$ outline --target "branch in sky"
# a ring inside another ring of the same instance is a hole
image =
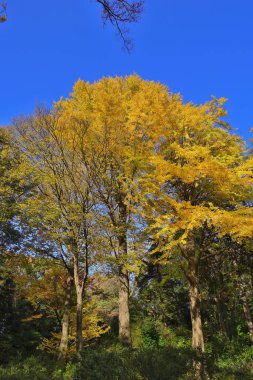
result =
[[[1,4],[0,2],[0,22],[5,22],[7,19],[7,12],[6,7],[7,9],[7,4],[6,2],[2,2]]]
[[[114,26],[115,26],[120,37],[122,38],[124,46],[127,51],[131,51],[131,45],[132,41],[128,34],[128,29],[124,26],[127,24],[138,22],[143,11],[144,0],[136,1],[130,0],[96,0],[102,7],[102,16],[104,23],[109,22]]]
[[[128,24],[138,22],[143,11],[144,0],[135,1],[133,0],[96,0],[102,7],[102,18],[105,23],[110,22],[116,29],[123,42],[124,48],[129,52],[132,46],[132,41],[129,36],[129,32],[126,26]],[[7,1],[3,1],[0,5],[0,22],[5,22],[7,19]]]

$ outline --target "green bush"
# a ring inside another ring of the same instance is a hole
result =
[[[74,380],[167,380],[186,379],[186,375],[189,370],[192,356],[190,352],[186,350],[178,350],[174,348],[165,347],[163,348],[145,348],[137,350],[121,349],[117,348],[109,350],[104,349],[96,350],[86,350],[83,352],[82,359],[78,366]]]
[[[155,322],[149,319],[145,319],[147,320],[144,320],[141,329],[141,333],[143,345],[145,347],[154,347],[158,346],[159,340],[159,334],[157,330]]]
[[[83,350],[80,360],[67,363],[66,365],[59,363],[51,356],[38,354],[25,359],[19,358],[5,366],[0,367],[0,380],[183,380],[192,379],[191,373],[194,355],[190,348],[172,345],[163,347],[144,347],[136,349],[128,349],[123,347],[118,344],[107,347],[95,345],[91,348],[87,348]],[[245,347],[240,349],[236,344],[231,344],[230,352],[228,348],[219,355],[213,355],[212,350],[204,356],[204,363],[208,372],[210,380],[249,380],[253,378],[253,347]]]
[[[49,363],[45,363],[45,361],[40,357],[32,356],[21,362],[16,361],[11,363],[6,367],[0,367],[0,379],[3,380],[47,380],[52,379],[51,374],[53,370],[53,364]]]

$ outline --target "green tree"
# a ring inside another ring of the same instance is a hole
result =
[[[75,147],[76,142],[69,148],[59,132],[58,116],[40,109],[34,116],[17,120],[16,125],[20,138],[19,143],[31,166],[36,176],[38,185],[33,197],[24,207],[23,212],[39,231],[46,241],[52,242],[57,245],[59,256],[72,277],[73,276],[76,293],[76,342],[77,354],[82,350],[82,317],[84,288],[88,278],[89,268],[92,263],[95,253],[96,237],[94,222],[92,217],[94,204],[87,181],[87,175],[85,169],[82,165]]]

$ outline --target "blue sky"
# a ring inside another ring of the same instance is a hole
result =
[[[32,112],[37,103],[43,103],[50,107],[53,101],[69,94],[75,81],[79,78],[92,82],[104,76],[127,75],[135,72],[145,79],[152,79],[168,85],[173,92],[180,92],[186,101],[191,100],[196,103],[202,103],[214,95],[228,98],[227,108],[229,113],[228,120],[238,133],[246,139],[250,137],[250,130],[253,126],[253,0],[146,0],[144,13],[141,22],[131,26],[131,35],[134,41],[134,49],[131,56],[122,50],[122,43],[111,26],[103,27],[98,4],[93,0],[9,0],[9,21],[0,25],[0,125],[8,125],[13,117]]]

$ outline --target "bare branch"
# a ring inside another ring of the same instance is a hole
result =
[[[117,30],[118,34],[123,41],[124,47],[130,53],[132,46],[132,41],[128,34],[128,29],[124,26],[127,24],[138,22],[143,11],[144,0],[139,1],[117,0],[96,0],[102,7],[102,18],[105,23],[110,22]]]
[[[7,19],[7,2],[2,2],[0,5],[0,22],[5,22]]]
[[[123,45],[126,51],[130,52],[132,48],[132,41],[129,35],[129,31],[126,25],[133,23],[138,22],[143,11],[144,0],[135,1],[133,0],[96,0],[96,2],[100,4],[102,8],[102,18],[105,25],[108,22],[112,24],[116,29],[118,34],[123,41]],[[0,22],[5,22],[7,19],[7,1],[3,1],[0,5]]]

